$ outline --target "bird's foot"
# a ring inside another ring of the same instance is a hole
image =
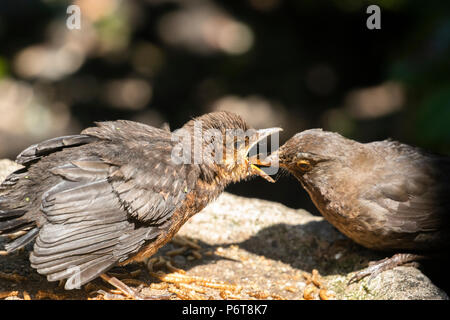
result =
[[[102,279],[110,284],[119,290],[126,296],[132,299],[137,300],[166,300],[170,298],[170,295],[150,296],[143,296],[138,293],[138,292],[131,288],[121,281],[114,277],[111,277],[106,274],[102,274],[101,277]],[[116,295],[107,294],[106,297],[103,292],[99,292],[103,294],[105,298],[114,299]]]
[[[396,254],[391,257],[383,259],[378,261],[374,261],[370,262],[368,267],[358,272],[348,281],[348,285],[358,282],[365,277],[369,276],[369,284],[376,276],[385,271],[390,270],[398,266],[414,263],[415,260],[419,260],[425,258],[419,255],[413,254]],[[417,265],[417,263],[414,264]]]

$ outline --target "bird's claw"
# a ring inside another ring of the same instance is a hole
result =
[[[383,265],[384,260],[380,260],[382,261],[377,261],[370,264],[368,265],[370,266],[365,269],[361,270],[351,277],[347,284],[348,285],[359,282],[359,281],[368,276],[369,276],[368,284],[370,284],[373,279],[377,276],[384,271],[390,269],[388,268],[384,268]]]
[[[423,256],[412,254],[395,254],[394,256],[377,261],[373,261],[369,263],[369,267],[358,272],[349,280],[348,285],[355,283],[368,276],[369,276],[368,284],[372,283],[371,282],[376,276],[385,271],[390,270],[398,266],[413,262],[418,259],[423,259]]]

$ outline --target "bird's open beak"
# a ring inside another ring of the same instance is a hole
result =
[[[258,175],[270,182],[274,183],[276,181],[269,176],[269,175],[259,168],[259,166],[267,166],[263,163],[267,163],[265,160],[261,161],[257,154],[253,156],[248,158],[249,163],[253,174]],[[283,130],[282,128],[270,128],[266,129],[257,130],[255,134],[252,137],[251,135],[248,148],[248,152],[259,142],[265,138],[279,132]]]
[[[251,159],[252,163],[256,164],[256,165],[265,167],[278,166],[280,165],[278,155],[279,157],[279,150],[277,150],[273,152],[268,156],[262,159],[258,159],[257,156],[251,157]]]

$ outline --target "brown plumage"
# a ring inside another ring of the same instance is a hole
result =
[[[297,178],[308,193],[316,206],[325,218],[344,234],[362,246],[375,250],[426,253],[446,250],[449,246],[450,212],[450,158],[428,154],[416,148],[390,140],[363,144],[346,138],[338,134],[317,129],[313,129],[299,133],[286,142],[278,151],[279,164]],[[392,266],[413,260],[415,255],[396,255],[393,260],[383,262],[360,276],[380,271]]]
[[[30,259],[32,267],[52,281],[67,279],[66,290],[78,287],[97,277],[112,267],[149,257],[168,241],[190,217],[201,210],[212,200],[218,196],[229,183],[240,181],[256,174],[262,175],[246,156],[250,148],[262,138],[280,129],[253,130],[243,143],[236,145],[235,154],[237,158],[221,163],[206,161],[202,163],[174,163],[172,153],[178,142],[172,138],[172,132],[134,122],[121,120],[97,123],[97,127],[88,128],[78,135],[55,138],[29,147],[18,156],[16,161],[25,167],[11,174],[0,186],[0,236],[19,232],[23,234],[5,247],[9,253],[35,240]],[[249,130],[247,124],[237,115],[226,112],[210,113],[189,122],[183,127],[200,146],[223,144],[220,139],[216,141],[209,136],[194,136],[194,120],[201,121],[203,130],[216,128],[225,142],[231,129]],[[212,155],[205,151],[205,161]]]

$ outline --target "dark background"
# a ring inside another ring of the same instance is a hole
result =
[[[9,1],[1,0],[0,8],[0,158],[13,158],[28,145],[54,136],[75,133],[99,120],[130,119],[157,126],[167,121],[173,130],[194,116],[220,109],[238,112],[254,127],[282,126],[285,130],[281,135],[281,144],[297,132],[310,128],[321,127],[363,142],[384,139],[389,137],[439,153],[450,154],[450,2],[391,0],[376,1],[342,0],[319,1],[315,0],[243,0],[235,1],[195,0],[189,1],[171,0],[123,1],[118,0],[40,1],[23,0]],[[259,179],[229,187],[229,191],[247,196],[276,200],[295,208],[301,207],[317,212],[298,183],[288,175],[281,175],[276,186]],[[369,30],[366,26],[366,7],[375,3],[381,7],[381,30]],[[70,30],[66,27],[67,7],[72,3],[81,6],[81,30]]]

